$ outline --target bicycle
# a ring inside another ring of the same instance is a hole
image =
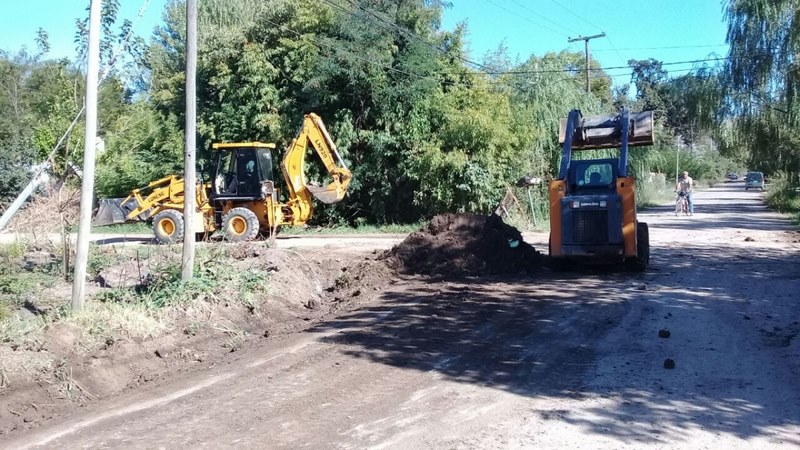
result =
[[[682,214],[689,216],[689,212],[688,203],[687,193],[683,191],[680,191],[676,200],[675,209],[675,215],[678,216]]]

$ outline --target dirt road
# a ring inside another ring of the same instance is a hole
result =
[[[643,274],[585,272],[568,274],[541,273],[533,277],[479,277],[446,282],[409,278],[390,286],[377,300],[309,331],[281,338],[218,369],[93,405],[83,413],[4,443],[0,447],[95,448],[299,448],[451,448],[614,447],[756,448],[800,446],[800,309],[800,235],[782,218],[765,210],[757,192],[745,192],[741,183],[727,183],[696,195],[696,217],[678,219],[666,208],[650,210],[639,217],[651,224],[652,269]],[[541,249],[544,235],[528,235]],[[667,357],[675,362],[674,369],[663,368]],[[658,337],[661,329],[669,329],[669,338]]]

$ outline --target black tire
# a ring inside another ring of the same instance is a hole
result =
[[[647,223],[637,223],[637,256],[629,260],[629,266],[632,271],[642,272],[648,269],[650,257],[649,234],[649,228]]]
[[[259,232],[259,222],[257,216],[250,209],[240,207],[231,209],[223,218],[222,229],[226,240],[233,242],[241,242],[255,239]]]
[[[549,241],[548,246],[548,266],[552,271],[559,272],[564,272],[570,270],[572,266],[571,261],[565,258],[561,257],[552,257],[552,245]]]
[[[153,220],[153,229],[156,241],[160,244],[174,244],[182,241],[184,234],[184,222],[182,214],[178,211],[174,210],[164,210],[156,215]]]

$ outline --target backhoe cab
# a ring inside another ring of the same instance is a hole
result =
[[[213,144],[214,158],[212,182],[198,184],[196,203],[195,233],[199,236],[207,236],[220,229],[229,241],[243,241],[255,238],[260,233],[274,235],[281,225],[303,226],[313,214],[313,196],[325,203],[334,203],[343,200],[350,182],[351,175],[319,117],[312,113],[306,115],[297,136],[288,147],[280,166],[286,183],[286,202],[282,204],[280,192],[275,183],[272,151],[276,148],[275,144],[258,142]],[[181,240],[184,232],[183,209],[184,180],[174,175],[170,175],[131,192],[128,198],[103,200],[95,217],[95,226],[135,220],[152,220],[156,240],[160,243],[173,243]],[[315,186],[307,181],[305,173],[305,157],[309,144],[315,150],[332,181],[325,186]]]
[[[635,198],[635,181],[628,173],[628,147],[653,145],[653,114],[649,111],[633,115],[624,107],[618,115],[584,118],[579,110],[572,110],[567,119],[561,121],[559,143],[563,145],[559,176],[549,183],[551,233],[550,231],[549,251],[555,268],[566,269],[573,262],[623,262],[634,270],[644,271],[649,263],[649,234],[647,224],[638,222]],[[573,151],[611,148],[620,147],[620,158],[592,159],[573,159]]]

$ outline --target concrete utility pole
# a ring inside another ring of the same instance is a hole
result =
[[[88,46],[85,105],[86,115],[84,156],[80,211],[72,294],[72,310],[79,310],[84,304],[84,293],[89,247],[89,240],[91,229],[91,215],[93,208],[93,203],[95,168],[95,154],[97,131],[97,103],[99,64],[99,54],[101,27],[101,12],[102,0],[91,0]]]
[[[197,56],[197,0],[186,0],[186,64],[185,95],[186,99],[185,110],[185,147],[184,170],[184,229],[182,267],[182,280],[187,281],[193,277],[193,269],[195,253],[195,241],[194,218],[196,211],[196,82]]]
[[[585,42],[586,73],[586,92],[590,93],[590,51],[589,42],[591,39],[605,37],[606,35],[603,31],[603,33],[595,35],[589,36],[579,36],[575,38],[568,38],[568,42],[574,42],[582,40]]]

